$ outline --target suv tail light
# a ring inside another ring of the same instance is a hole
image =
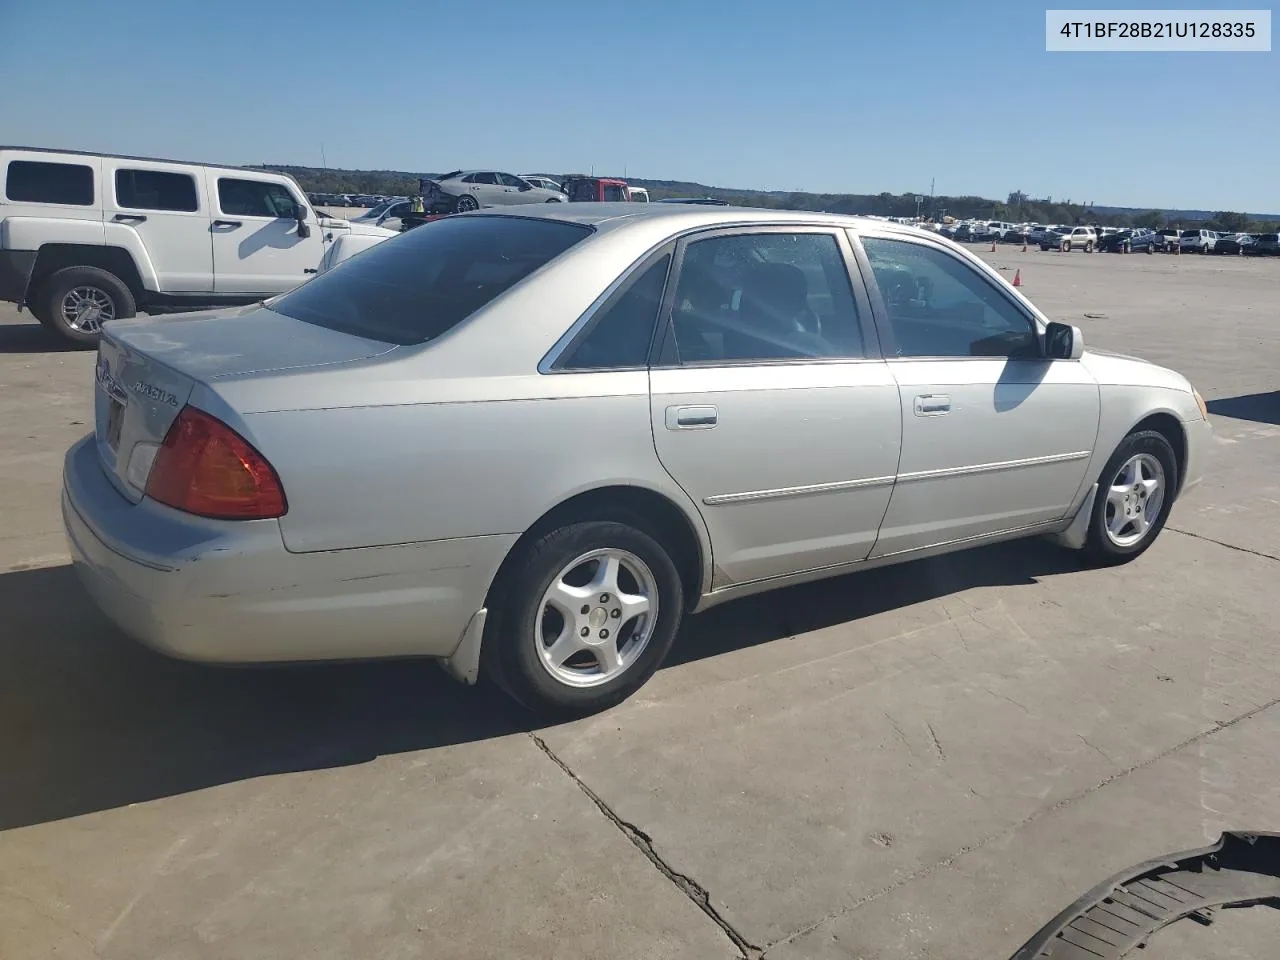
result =
[[[146,495],[159,502],[191,514],[218,519],[264,519],[282,516],[287,510],[284,492],[274,468],[244,438],[218,419],[191,406],[185,406],[168,430],[147,480]]]

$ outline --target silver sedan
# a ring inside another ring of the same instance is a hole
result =
[[[567,198],[560,190],[538,185],[511,174],[498,171],[458,170],[424,182],[424,200],[429,212],[452,213],[468,212],[483,208],[542,203],[566,202]]]
[[[444,218],[382,243],[266,304],[212,314],[114,321],[106,326],[97,363],[96,429],[66,454],[63,514],[77,568],[97,604],[129,634],[168,654],[202,661],[249,662],[432,656],[467,683],[484,671],[527,707],[551,714],[581,713],[617,703],[640,687],[667,656],[684,615],[760,591],[1017,537],[1048,534],[1100,564],[1128,562],[1152,545],[1176,498],[1200,481],[1210,431],[1202,400],[1182,375],[1136,359],[1084,349],[1079,329],[1047,320],[991,268],[950,241],[891,223],[817,214],[673,205],[554,205]]]

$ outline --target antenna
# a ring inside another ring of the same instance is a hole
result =
[[[325,156],[324,146],[322,142],[320,148],[322,163],[322,168],[327,171],[327,164]]]

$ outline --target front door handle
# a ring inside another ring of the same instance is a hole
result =
[[[212,225],[215,227],[240,227],[243,222],[236,220],[217,219],[212,221]]]
[[[675,430],[680,429],[708,429],[714,427],[718,421],[718,412],[716,406],[706,405],[699,406],[670,406],[666,408],[665,422],[667,429]]]
[[[951,398],[946,395],[917,395],[914,401],[914,412],[916,416],[938,416],[948,414],[951,410]]]

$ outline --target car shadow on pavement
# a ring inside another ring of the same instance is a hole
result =
[[[1027,539],[869,570],[757,595],[716,608],[688,621],[666,662],[668,667],[878,614],[977,587],[1031,585],[1043,577],[1080,570],[1079,555],[1041,539]]]
[[[53,333],[33,318],[27,323],[0,323],[0,355],[14,355],[71,352],[87,349],[82,345],[73,343]]]
[[[500,737],[530,730],[531,718],[492,689],[462,687],[430,661],[391,661],[263,668],[211,667],[168,659],[126,639],[97,612],[68,565],[0,573],[0,607],[6,625],[0,636],[0,830],[50,821],[265,775],[357,764],[385,755]],[[985,584],[1017,584],[1076,568],[1072,555],[1043,542],[1010,544],[791,588],[729,604],[688,621],[666,666],[673,666]]]
[[[1211,414],[1275,425],[1280,425],[1280,390],[1271,392],[1237,396],[1206,401],[1206,405]]]

